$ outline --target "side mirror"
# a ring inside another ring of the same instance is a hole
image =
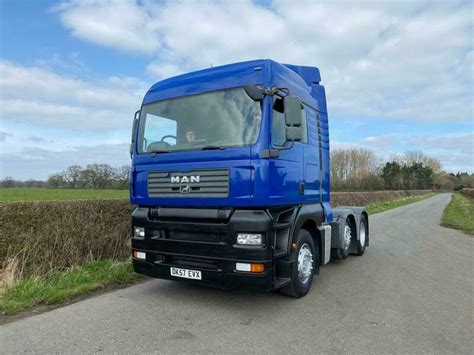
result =
[[[258,86],[256,85],[247,85],[243,87],[246,93],[251,99],[255,101],[259,101],[263,100],[264,96],[264,90]]]
[[[293,126],[300,127],[302,123],[301,104],[300,100],[296,96],[288,95],[284,97],[284,112],[285,122],[287,126]]]
[[[298,142],[302,140],[302,131],[301,127],[286,127],[286,141],[291,142]]]
[[[136,130],[138,125],[138,121],[140,114],[140,110],[139,110],[135,112],[134,117],[132,128],[131,137],[131,142],[134,143],[135,141],[136,134]]]
[[[140,114],[140,110],[136,111],[135,113],[132,128],[131,138],[130,151],[130,155],[132,158],[134,146],[136,134],[136,132],[138,125],[138,121]]]

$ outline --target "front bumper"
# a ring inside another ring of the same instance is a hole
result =
[[[266,265],[266,272],[255,274],[235,272],[234,271],[228,272],[219,268],[215,270],[205,269],[201,267],[177,265],[172,263],[160,262],[152,262],[133,259],[133,265],[135,272],[143,274],[152,277],[163,279],[179,281],[199,285],[224,289],[236,289],[260,291],[271,291],[273,288],[273,282],[271,262]],[[170,275],[170,269],[172,266],[202,271],[202,280],[195,280],[175,277]],[[220,263],[225,268],[236,264],[227,260]]]
[[[145,237],[141,239],[132,238],[132,250],[146,253],[146,260],[133,258],[133,267],[136,272],[157,278],[180,281],[225,289],[241,289],[248,290],[269,291],[275,288],[277,280],[277,273],[274,255],[273,223],[270,216],[263,210],[240,210],[184,209],[149,208],[139,207],[134,212],[132,216],[133,226],[145,227]],[[247,247],[236,245],[236,232],[260,233],[264,234],[264,245],[257,247]],[[194,280],[179,278],[171,275],[170,267],[176,267],[202,271],[202,280]],[[236,262],[243,263],[261,263],[265,265],[265,271],[260,273],[241,272],[236,270]]]

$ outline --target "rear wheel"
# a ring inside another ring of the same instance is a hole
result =
[[[367,219],[365,215],[362,215],[361,218],[359,228],[359,239],[357,242],[357,251],[356,255],[360,256],[364,254],[366,248],[368,236],[368,226]]]
[[[319,248],[315,244],[312,235],[306,230],[302,229],[299,232],[295,242],[296,246],[295,250],[293,250],[291,257],[293,262],[291,278],[291,283],[280,289],[280,293],[293,297],[298,298],[302,297],[308,293],[312,285],[316,268],[319,268]]]
[[[354,230],[353,224],[349,218],[347,218],[344,225],[342,243],[342,247],[340,248],[332,249],[331,254],[332,258],[334,259],[341,260],[346,259],[349,254],[350,247],[353,239],[353,235],[355,235]]]

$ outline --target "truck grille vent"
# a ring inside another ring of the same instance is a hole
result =
[[[201,197],[205,198],[214,197],[227,197],[229,193],[229,171],[226,169],[221,169],[217,170],[198,170],[187,173],[171,172],[152,172],[148,173],[148,197],[169,198],[178,198]]]

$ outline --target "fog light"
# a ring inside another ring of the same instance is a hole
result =
[[[263,243],[263,238],[262,234],[238,233],[240,234],[237,234],[237,244],[240,245],[262,245]]]
[[[139,238],[141,239],[145,237],[145,231],[144,227],[134,227],[134,238]]]
[[[260,263],[236,263],[236,271],[246,272],[259,273],[264,272],[265,268],[264,264]]]
[[[134,258],[145,260],[146,260],[146,253],[137,251],[135,249],[132,254]]]
[[[251,270],[251,265],[248,263],[236,263],[236,269],[237,271],[250,272]]]

